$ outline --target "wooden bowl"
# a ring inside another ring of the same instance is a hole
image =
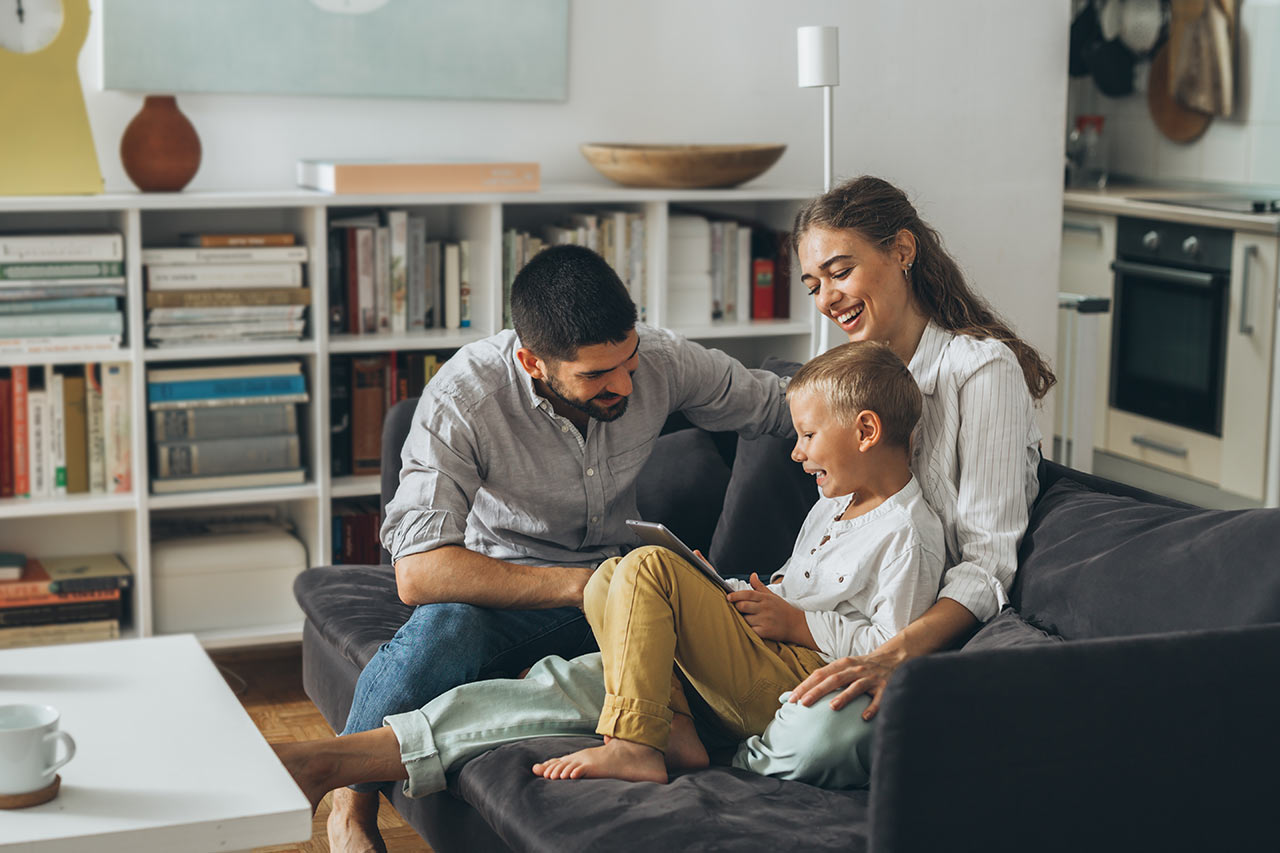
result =
[[[581,144],[580,149],[590,164],[605,176],[625,186],[659,188],[715,188],[735,186],[759,176],[778,160],[786,146],[781,144],[699,145],[595,144]]]

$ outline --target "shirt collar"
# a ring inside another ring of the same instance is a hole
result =
[[[908,366],[910,372],[916,380],[923,394],[930,395],[934,393],[944,350],[951,340],[955,337],[954,333],[944,330],[931,320],[924,331]]]

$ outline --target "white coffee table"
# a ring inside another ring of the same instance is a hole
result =
[[[32,702],[52,704],[62,711],[62,726],[77,743],[77,756],[61,770],[60,794],[49,803],[21,810],[0,811],[0,850],[54,851],[226,851],[308,840],[311,835],[311,810],[307,802],[193,635],[163,637],[0,651],[0,704]]]

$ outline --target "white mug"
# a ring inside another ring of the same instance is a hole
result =
[[[71,760],[75,753],[75,743],[69,734],[58,729],[60,717],[58,710],[52,706],[36,704],[12,704],[0,706],[0,795],[22,794],[41,790],[53,782],[57,770]],[[55,760],[57,745],[61,741],[66,755],[60,760]]]

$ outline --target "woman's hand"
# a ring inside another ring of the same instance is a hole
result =
[[[814,642],[803,611],[795,607],[767,587],[755,573],[751,573],[750,582],[752,589],[736,591],[728,594],[727,598],[744,617],[748,625],[763,639],[794,643],[813,648]]]
[[[811,706],[820,699],[835,691],[841,691],[830,699],[830,708],[838,711],[859,695],[869,694],[873,699],[861,716],[866,720],[872,719],[879,710],[884,689],[896,667],[906,657],[883,651],[883,647],[867,655],[841,658],[814,671],[792,691],[789,701]]]

